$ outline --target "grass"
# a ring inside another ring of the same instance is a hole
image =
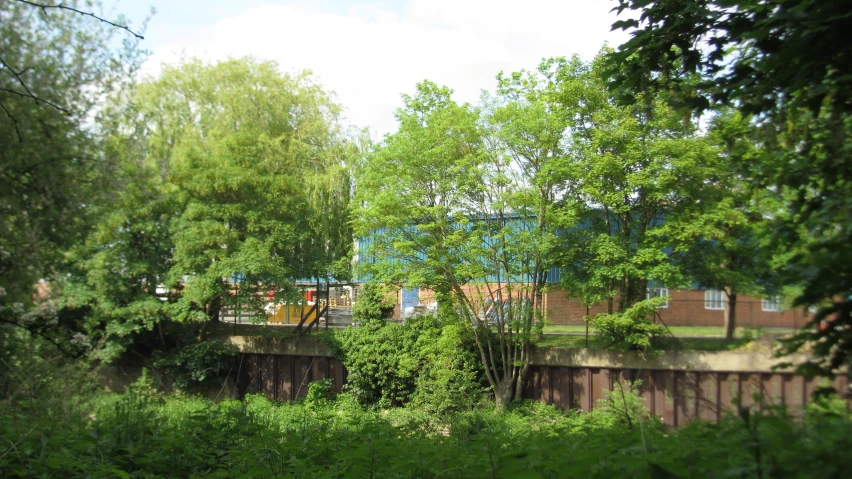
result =
[[[732,351],[742,349],[753,343],[753,337],[748,337],[746,328],[738,328],[736,338],[730,343],[723,338],[723,328],[707,327],[671,327],[674,337],[657,337],[657,347],[664,350]],[[602,339],[594,335],[594,328],[589,328],[588,344],[585,335],[585,326],[546,326],[543,337],[534,341],[536,347],[587,348],[603,349],[605,345]],[[232,336],[250,336],[297,339],[294,326],[278,326],[241,324],[222,323],[212,325],[208,332],[208,338],[226,338]],[[310,336],[317,338],[327,334],[325,329],[311,329]]]
[[[749,338],[737,338],[729,342],[723,338],[709,337],[687,337],[681,338],[661,337],[656,339],[656,344],[659,349],[666,350],[730,351],[740,349],[751,343]],[[603,338],[590,334],[588,338],[588,347],[585,336],[573,335],[545,334],[542,338],[535,341],[536,347],[583,348],[590,348],[603,349],[605,345]]]
[[[671,326],[669,328],[674,336],[681,337],[723,337],[725,333],[724,327],[702,326]],[[544,327],[544,334],[585,334],[586,329],[586,325],[551,325]],[[791,334],[795,330],[787,328],[772,328],[771,332],[781,334]],[[743,337],[750,328],[740,327],[735,330],[735,337]],[[589,327],[589,335],[594,334],[594,328]]]

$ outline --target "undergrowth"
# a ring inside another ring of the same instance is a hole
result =
[[[852,446],[852,422],[844,407],[825,403],[796,420],[779,411],[730,415],[717,425],[698,421],[675,431],[650,418],[629,391],[616,390],[591,413],[563,411],[536,402],[517,403],[500,413],[485,407],[438,416],[417,408],[366,409],[351,394],[329,395],[323,384],[316,384],[305,401],[283,405],[252,394],[243,401],[231,400],[217,403],[196,397],[156,394],[144,378],[122,395],[99,395],[59,420],[48,411],[23,405],[3,412],[0,424],[0,469],[5,477],[153,477],[270,478],[404,477],[409,478],[463,477],[470,478],[560,477],[609,478],[735,477],[740,478],[805,477],[840,477],[846,466],[845,454]]]

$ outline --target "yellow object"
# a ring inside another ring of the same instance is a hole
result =
[[[274,323],[293,324],[297,324],[301,321],[302,315],[312,309],[313,305],[281,305],[274,314],[267,314],[267,322]],[[317,312],[314,308],[309,314],[307,320],[309,322],[313,321],[316,317]]]

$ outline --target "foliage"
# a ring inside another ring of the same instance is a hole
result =
[[[336,331],[325,340],[336,356],[342,361],[348,372],[346,389],[359,403],[383,408],[410,403],[436,413],[472,407],[481,401],[481,372],[478,368],[469,331],[453,322],[448,323],[430,316],[412,318],[403,324],[371,319],[359,326]]]
[[[794,302],[795,307],[822,306],[807,329],[786,344],[782,354],[807,348],[814,359],[802,367],[805,372],[826,374],[848,365],[852,356],[852,276],[836,265],[852,263],[852,229],[848,220],[852,206],[852,134],[852,91],[849,87],[851,48],[843,33],[852,25],[852,15],[843,3],[815,0],[751,1],[658,1],[620,0],[617,11],[635,10],[640,18],[620,20],[613,27],[630,30],[632,36],[612,58],[615,83],[627,90],[677,89],[677,101],[698,112],[710,106],[726,105],[737,109],[757,128],[757,153],[744,161],[742,166],[754,191],[768,190],[783,203],[774,214],[769,237],[781,252],[778,271],[785,283],[802,288]],[[823,319],[831,323],[831,327],[815,328]]]
[[[379,283],[369,282],[364,284],[359,291],[357,301],[353,304],[352,309],[353,319],[358,321],[377,320],[387,318],[393,309],[396,299],[393,289]]]
[[[375,281],[428,288],[435,291],[440,315],[456,318],[472,330],[486,377],[499,404],[506,404],[518,395],[528,366],[531,334],[542,317],[544,279],[548,266],[545,252],[553,235],[550,209],[557,185],[549,176],[548,164],[558,133],[543,125],[549,119],[534,81],[519,74],[501,79],[498,94],[486,111],[452,101],[452,90],[427,81],[417,85],[416,95],[404,95],[405,106],[396,112],[400,131],[387,136],[365,163],[358,177],[356,224],[365,260],[359,267]],[[550,140],[548,144],[532,146],[523,143],[525,133]]]
[[[313,407],[320,408],[329,404],[333,400],[335,395],[332,389],[333,383],[333,379],[328,378],[311,382],[308,387],[308,392],[304,400],[306,405]]]
[[[64,421],[53,422],[31,410],[27,423],[4,410],[0,428],[0,439],[7,445],[0,450],[0,467],[8,478],[60,474],[64,477],[118,476],[125,477],[448,477],[587,477],[594,478],[627,477],[651,478],[666,477],[841,477],[847,461],[838,451],[849,449],[852,425],[848,413],[809,411],[799,422],[778,412],[754,413],[742,417],[725,416],[719,425],[698,421],[676,430],[666,430],[653,420],[628,424],[622,413],[604,404],[596,413],[563,412],[539,403],[521,403],[507,408],[501,413],[480,409],[438,418],[405,408],[382,412],[352,407],[345,396],[322,405],[302,403],[281,405],[253,395],[243,401],[212,402],[193,397],[158,397],[130,394],[121,396],[103,396]],[[629,391],[624,402],[610,396],[613,403],[632,404]]]
[[[648,319],[658,313],[657,309],[669,300],[664,297],[640,301],[625,310],[613,314],[601,313],[588,320],[594,326],[597,335],[602,336],[606,347],[616,349],[648,351],[653,350],[654,346],[651,341],[655,335],[664,335],[667,331],[664,325],[655,323]]]
[[[736,165],[755,155],[755,129],[735,111],[723,110],[713,117],[707,137],[713,152],[708,159],[714,170],[707,178],[697,205],[683,215],[672,215],[656,233],[667,238],[673,246],[672,258],[681,267],[690,279],[705,289],[719,290],[725,293],[724,310],[726,339],[732,340],[736,325],[737,298],[742,294],[756,296],[777,293],[771,263],[774,251],[765,237],[772,212],[778,209],[778,202],[771,193],[750,191],[745,178],[738,174]]]
[[[54,305],[45,304],[50,282],[66,273],[65,251],[85,237],[97,219],[98,206],[110,200],[111,192],[118,188],[112,180],[118,161],[103,150],[106,135],[97,127],[102,115],[99,107],[109,95],[128,88],[145,56],[134,37],[95,19],[62,10],[42,10],[18,1],[3,1],[0,5],[0,143],[0,249],[0,321],[26,329],[58,345],[72,358],[86,351],[73,345],[74,339],[86,332],[77,318],[57,312]],[[88,7],[99,9],[101,2],[87,2]],[[75,0],[67,6],[81,6]]]
[[[624,310],[646,297],[648,282],[657,282],[672,287],[686,282],[683,272],[672,263],[670,256],[673,240],[660,232],[665,225],[676,217],[688,218],[704,195],[706,179],[712,172],[713,151],[694,123],[669,107],[663,94],[647,96],[645,106],[624,106],[617,103],[617,92],[606,88],[605,50],[591,63],[581,62],[578,58],[553,60],[547,65],[558,71],[559,82],[554,85],[554,102],[570,116],[568,139],[570,156],[565,165],[567,181],[573,184],[561,205],[565,219],[561,232],[562,242],[556,252],[563,273],[561,285],[588,306],[606,301],[609,313]]]
[[[235,368],[239,352],[236,346],[229,342],[214,340],[209,340],[189,344],[177,349],[171,350],[163,357],[154,361],[154,366],[160,369],[172,379],[174,388],[185,389],[202,384],[206,381],[221,380]]]
[[[346,214],[350,193],[348,163],[358,151],[340,125],[339,108],[309,73],[281,74],[276,64],[245,58],[209,64],[193,59],[163,69],[158,78],[148,78],[109,105],[103,126],[110,136],[105,148],[120,160],[118,179],[124,186],[115,195],[113,202],[100,208],[101,218],[92,234],[69,253],[73,273],[63,281],[60,309],[86,316],[85,325],[93,347],[90,357],[110,361],[132,347],[143,356],[154,350],[165,352],[187,341],[198,341],[210,320],[217,320],[222,308],[261,311],[268,301],[297,303],[304,300],[293,284],[296,278],[335,276],[345,280],[348,273],[339,268],[341,258],[348,262],[351,250],[351,234]]]
[[[639,393],[642,382],[641,380],[632,381],[620,381],[616,380],[613,385],[613,390],[604,390],[604,398],[597,401],[596,407],[591,411],[597,420],[611,427],[618,425],[627,427],[631,429],[635,427],[659,427],[659,418],[651,417],[646,403]],[[643,424],[650,421],[653,423],[647,425]]]

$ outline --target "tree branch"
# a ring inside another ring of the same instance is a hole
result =
[[[21,144],[23,143],[22,135],[21,134],[18,123],[14,116],[10,113],[4,104],[0,101],[0,106],[10,120],[13,122],[18,139]]]
[[[41,9],[45,13],[47,13],[47,9],[54,9],[67,10],[84,16],[88,16],[116,28],[122,29],[128,32],[138,39],[144,40],[144,36],[136,33],[126,26],[115,23],[98,16],[93,13],[82,11],[64,4],[48,5],[38,3],[25,0],[15,0],[21,3]]]
[[[68,351],[59,343],[50,337],[43,331],[27,327],[15,321],[9,320],[4,318],[0,318],[0,323],[11,325],[28,331],[31,335],[35,335],[39,336],[54,346],[62,354],[70,359],[78,359],[84,356],[82,352],[73,353]]]
[[[43,103],[52,107],[70,116],[70,111],[52,102],[39,97],[31,91],[21,76],[31,68],[24,68],[20,71],[17,71],[0,56],[0,66],[11,73],[15,80],[25,92],[22,92],[7,88],[0,88],[1,91],[15,95],[25,99],[28,98],[34,100],[37,105]],[[143,36],[133,31],[127,26],[118,24],[94,14],[94,13],[82,11],[78,9],[61,3],[53,5],[38,3],[26,0],[15,0],[21,3],[36,8],[42,9],[43,13],[47,14],[47,9],[52,9],[65,10],[94,18],[96,20],[115,28],[125,30],[138,39],[143,40]],[[0,106],[6,115],[14,124],[19,143],[23,143],[18,121],[11,113],[1,101]]]
[[[0,91],[10,93],[26,99],[27,98],[33,99],[37,103],[35,104],[43,103],[52,107],[66,114],[67,115],[71,115],[70,111],[52,102],[36,96],[29,93],[23,93],[10,89],[4,88],[0,88]]]

